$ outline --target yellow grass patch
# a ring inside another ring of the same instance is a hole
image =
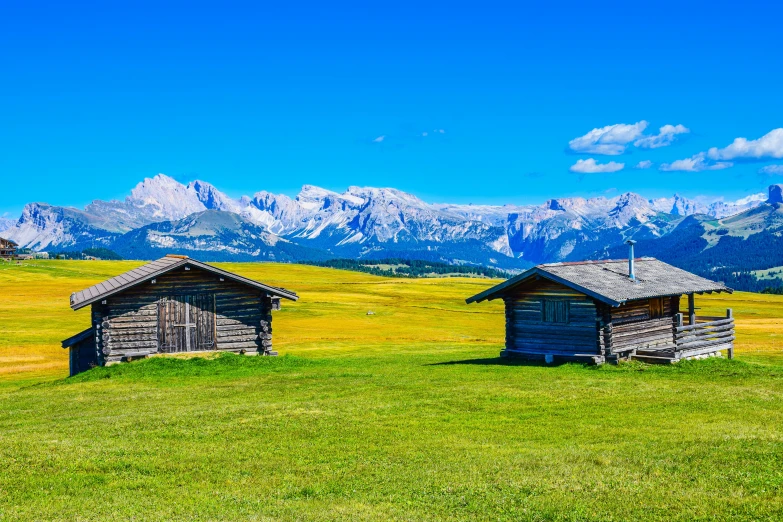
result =
[[[451,347],[502,345],[504,337],[502,302],[466,305],[464,299],[494,284],[491,280],[470,278],[409,279],[387,278],[340,270],[299,265],[264,263],[220,263],[221,267],[248,277],[296,291],[302,299],[296,303],[284,301],[282,310],[274,314],[274,348],[283,353],[323,356],[390,351],[405,353],[427,350],[447,351]],[[20,265],[0,264],[0,377],[21,374],[64,375],[67,371],[67,352],[60,347],[60,341],[89,326],[89,310],[74,312],[69,309],[69,294],[143,264],[135,261],[35,261]],[[783,354],[783,296],[745,293],[726,295],[697,297],[698,313],[704,315],[724,315],[726,308],[733,308],[737,323],[737,353]]]

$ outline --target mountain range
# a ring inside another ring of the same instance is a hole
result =
[[[781,185],[772,185],[768,194],[754,194],[736,201],[707,201],[676,196],[649,200],[632,192],[613,197],[551,199],[539,205],[471,205],[426,203],[414,195],[390,188],[352,187],[341,193],[306,184],[295,198],[263,191],[233,199],[203,180],[183,184],[161,173],[138,184],[124,200],[94,201],[83,209],[28,203],[17,221],[0,220],[2,235],[30,249],[58,251],[100,247],[110,248],[126,258],[149,259],[166,252],[181,252],[206,260],[250,260],[313,261],[338,257],[359,258],[403,257],[460,264],[480,264],[517,271],[538,263],[617,256],[628,237],[640,241],[639,254],[655,255],[670,261],[698,265],[700,259],[710,259],[697,272],[736,268],[738,260],[715,257],[737,242],[774,244],[783,224],[780,208],[783,201]],[[766,262],[741,262],[742,270],[752,270],[783,264],[777,257]]]

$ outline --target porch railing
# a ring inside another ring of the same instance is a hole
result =
[[[684,313],[676,314],[675,337],[675,357],[680,358],[712,353],[725,348],[728,352],[728,357],[733,359],[733,341],[735,340],[734,321],[731,309],[728,309],[725,317],[696,316],[689,316],[689,324],[684,324]]]

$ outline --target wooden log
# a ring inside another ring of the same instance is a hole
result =
[[[632,330],[613,331],[613,336],[618,339],[631,338],[638,335],[657,334],[666,334],[670,336],[674,335],[673,325],[665,325],[663,326],[652,326],[648,328],[639,328]]]
[[[229,350],[247,348],[258,348],[258,344],[254,341],[252,342],[243,342],[229,343],[217,342],[217,350]]]
[[[728,349],[728,357],[729,359],[733,359],[734,355],[734,350],[733,341]],[[733,311],[731,308],[727,309],[726,318],[732,320],[733,322]]]
[[[111,335],[104,338],[104,341],[117,345],[128,342],[144,341],[153,342],[158,342],[157,332],[152,332],[150,333],[127,334],[121,335]]]
[[[113,323],[117,324],[125,322],[134,322],[140,320],[151,320],[157,317],[158,313],[157,309],[153,310],[146,310],[142,312],[129,314],[121,315],[112,314],[108,315],[108,319]]]
[[[597,350],[594,344],[586,343],[575,344],[557,343],[535,343],[526,342],[522,343],[516,343],[512,349],[538,351],[560,351],[566,353],[570,353],[578,351],[585,353],[597,353]]]
[[[720,335],[729,333],[730,334],[734,334],[734,329],[730,324],[724,327],[706,330],[698,330],[680,333],[675,335],[675,339],[679,340],[690,340],[705,337]]]
[[[238,334],[230,335],[221,335],[218,332],[217,341],[220,343],[227,343],[248,341],[248,342],[257,340],[259,335],[255,332],[249,332],[247,333]]]
[[[111,353],[115,347],[119,350],[136,349],[140,348],[144,348],[157,349],[157,342],[145,341],[141,341],[135,342],[129,342],[115,343],[111,342],[107,343],[103,350],[105,354]]]
[[[667,338],[674,341],[674,334],[672,329],[667,329],[659,330],[642,330],[628,334],[623,334],[619,335],[613,332],[613,340],[618,343],[633,342],[634,340],[650,338]]]
[[[676,327],[676,332],[682,332],[706,327],[707,326],[719,326],[729,324],[733,324],[733,318],[728,318],[717,321],[713,321],[708,323],[703,323],[692,325],[688,325],[680,327]]]
[[[677,347],[678,351],[686,351],[690,349],[703,347],[705,346],[720,345],[735,341],[735,336],[730,336],[732,337],[727,337],[713,340],[703,341],[699,341],[691,343],[685,344],[678,344]]]
[[[254,330],[258,328],[252,325],[241,323],[236,324],[217,324],[217,330],[222,332],[237,331],[247,330],[251,329]]]
[[[726,349],[730,349],[734,345],[731,343],[725,343],[723,344],[713,344],[705,347],[689,349],[690,350],[679,350],[675,351],[675,356],[679,359],[712,353],[714,353]]]
[[[692,341],[684,342],[676,342],[677,346],[683,349],[685,349],[690,346],[697,345],[700,343],[709,342],[724,342],[727,340],[734,340],[735,336],[732,334],[728,334],[730,335],[719,336],[711,338],[705,338],[697,339]]]
[[[116,322],[113,319],[110,324],[110,329],[117,331],[123,330],[146,329],[156,329],[158,325],[158,321],[138,321]]]
[[[570,331],[552,332],[547,333],[523,328],[514,328],[513,331],[516,335],[522,338],[540,339],[583,339],[594,340],[595,336],[595,329],[579,332],[568,332]]]
[[[689,325],[696,325],[695,302],[695,298],[693,292],[688,295],[688,305]]]

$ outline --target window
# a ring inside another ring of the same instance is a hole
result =
[[[542,300],[542,304],[541,308],[542,312],[542,321],[546,323],[557,323],[564,324],[569,322],[569,302],[564,300]]]
[[[649,312],[650,318],[655,319],[663,317],[664,313],[664,305],[663,298],[650,298],[649,301]]]

